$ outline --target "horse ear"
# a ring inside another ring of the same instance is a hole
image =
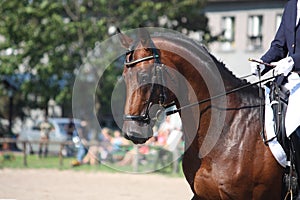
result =
[[[122,33],[121,32],[119,28],[117,28],[117,32],[119,37],[119,39],[121,43],[124,48],[129,49],[129,48],[131,45],[133,41],[131,38],[126,35]]]
[[[144,47],[148,48],[151,40],[151,37],[148,31],[144,28],[140,28],[139,31],[139,36],[141,43],[143,46]]]

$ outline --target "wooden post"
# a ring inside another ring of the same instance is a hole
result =
[[[179,171],[178,167],[179,168],[178,164],[179,166],[178,159],[179,161],[178,157],[179,159],[179,153],[177,147],[176,148],[172,153],[173,167],[172,173],[174,174],[178,172]]]
[[[26,168],[28,166],[27,163],[27,159],[26,146],[26,141],[24,141],[23,144],[23,164]]]
[[[59,156],[59,166],[62,167],[63,165],[63,153],[62,152],[64,147],[64,143],[61,143],[60,147]]]
[[[133,170],[134,172],[138,172],[138,161],[139,159],[138,160],[139,156],[138,146],[136,145],[134,145],[134,150],[135,154],[134,152],[133,165]]]

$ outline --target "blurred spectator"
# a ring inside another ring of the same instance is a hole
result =
[[[98,148],[99,144],[99,142],[98,133],[94,130],[90,130],[89,133],[89,141],[88,150],[82,161],[82,164],[87,164],[94,165],[100,163],[99,156]]]
[[[89,147],[87,153],[83,159],[82,163],[84,164],[88,164],[93,165],[100,163],[100,159],[104,159],[103,160],[107,159],[110,149],[112,148],[110,142],[112,138],[109,133],[109,129],[107,128],[103,128],[100,133],[98,138],[94,138]],[[98,142],[100,142],[100,146],[99,144]]]
[[[110,130],[107,128],[103,128],[100,133],[99,136],[100,145],[98,150],[100,154],[101,160],[105,160],[108,159],[109,155],[109,154],[112,150],[111,142],[112,138],[110,134],[109,135]]]
[[[72,139],[75,128],[75,125],[72,118],[69,118],[69,122],[66,128],[67,135],[70,140]]]
[[[182,130],[181,132],[182,125],[181,120],[178,114],[172,114],[174,115],[167,116],[165,121],[161,124],[158,130],[156,143],[154,144],[161,147],[158,151],[158,153],[156,159],[154,163],[154,169],[157,169],[158,163],[159,165],[160,162],[163,167],[167,164],[169,164],[165,162],[172,159],[170,159],[173,155],[177,155],[178,146],[180,143],[182,136]]]
[[[170,118],[169,121],[170,126],[169,127],[168,133],[168,137],[166,142],[164,146],[165,149],[171,152],[175,151],[179,144],[182,138],[183,133],[182,132],[182,123],[179,114],[174,114],[169,116],[166,118]]]
[[[40,125],[40,135],[39,152],[39,157],[41,158],[44,151],[44,157],[47,157],[48,153],[48,149],[49,135],[53,127],[49,122],[47,117],[45,117],[45,119]],[[44,146],[44,150],[43,152],[43,148]]]
[[[78,152],[77,150],[76,160],[72,162],[72,166],[78,166],[82,164],[83,162],[83,160],[88,151],[89,132],[88,126],[86,121],[84,120],[82,121],[81,122],[81,127],[78,127],[78,136],[73,138],[74,143],[78,146]]]
[[[103,128],[100,133],[99,136],[99,141],[95,142],[91,142],[91,144],[86,155],[83,160],[83,164],[89,164],[93,165],[97,164],[102,160],[108,160],[112,161],[114,159],[113,156],[114,152],[118,152],[121,148],[121,146],[129,143],[122,136],[120,131],[118,130],[114,131],[113,136],[114,137],[111,136],[110,131],[108,128]],[[99,144],[100,141],[100,146]]]
[[[74,144],[73,146],[72,142],[74,135],[75,137],[78,136],[75,126],[75,123],[74,123],[72,118],[70,116],[69,121],[69,123],[67,125],[66,124],[64,128],[67,134],[67,141],[68,143],[69,144],[65,145],[66,151],[66,155],[69,156],[73,156],[74,154]]]
[[[99,137],[100,143],[100,145],[91,145],[86,156],[85,157],[83,161],[83,163],[92,165],[100,162],[101,159],[101,161],[105,161],[107,160],[111,162],[122,159],[124,155],[122,152],[128,150],[126,148],[130,143],[129,141],[124,138],[119,130],[115,130],[112,137],[108,128],[103,128],[101,132]],[[125,146],[125,150],[124,149]]]
[[[142,145],[139,145],[137,146],[138,150],[137,150],[134,148],[127,152],[121,161],[120,160],[117,164],[121,166],[132,164],[133,164],[134,159],[135,157],[140,160],[143,159],[143,160],[145,159],[145,155],[149,153],[150,150],[149,145],[153,143],[154,141],[154,137],[151,137],[146,143]],[[137,154],[138,152],[138,156]]]
[[[165,167],[165,161],[173,155],[175,151],[177,151],[179,145],[182,137],[182,130],[181,132],[182,125],[180,117],[178,114],[173,114],[175,115],[167,116],[164,122],[159,125],[158,131],[154,131],[154,136],[147,141],[144,145],[137,146],[138,150],[134,149],[127,152],[122,160],[117,164],[121,166],[132,164],[135,157],[138,156],[139,161],[144,161],[142,160],[150,151],[149,147],[153,146],[158,147],[157,154],[154,165],[155,169],[160,162]]]
[[[129,141],[127,140],[122,136],[120,131],[119,130],[115,130],[113,134],[113,137],[111,138],[112,152],[120,150],[121,146],[124,145],[129,145]]]
[[[99,135],[99,139],[102,143],[106,143],[109,144],[112,138],[112,136],[110,134],[110,129],[108,128],[103,128],[100,133]]]
[[[99,149],[97,145],[91,145],[88,150],[87,154],[86,155],[83,159],[82,164],[86,164],[95,165],[100,163],[99,154]]]
[[[173,136],[178,134],[178,132],[181,132],[182,125],[181,120],[178,114],[172,114],[174,115],[167,116],[164,122],[160,125],[156,135],[154,136],[156,139],[156,145],[164,146],[166,145],[170,145],[170,140],[176,136]],[[170,136],[172,133],[173,132],[174,132],[172,137],[170,138]],[[178,140],[178,136],[175,138],[177,138],[176,141]],[[180,136],[179,140],[181,138]]]
[[[124,155],[128,150],[128,146],[130,145],[130,142],[124,138],[119,130],[115,130],[113,134],[113,136],[111,140],[111,144],[112,148],[110,152],[109,152],[111,156],[111,160],[114,162],[123,159]]]
[[[116,160],[120,160],[120,154],[118,153],[121,153],[123,159],[123,156],[121,152],[124,151],[123,147],[126,146],[130,145],[130,142],[124,138],[119,130],[115,130],[112,137],[109,133],[109,129],[105,128],[102,131],[101,140],[99,148],[100,156],[101,156],[101,160],[108,160],[112,162],[113,162]]]

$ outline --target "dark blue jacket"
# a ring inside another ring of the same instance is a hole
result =
[[[296,27],[297,7],[297,0],[291,0],[287,2],[284,10],[281,23],[273,41],[272,41],[270,49],[262,56],[262,60],[267,63],[279,61],[280,59],[284,58],[288,55],[292,57],[294,61],[295,65],[293,71],[300,72],[300,33],[299,22]]]

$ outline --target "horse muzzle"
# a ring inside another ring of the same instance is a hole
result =
[[[124,137],[129,140],[130,140],[135,144],[142,144],[146,142],[147,140],[153,136],[153,132],[151,127],[149,124],[137,122],[135,121],[124,121],[123,127]]]

